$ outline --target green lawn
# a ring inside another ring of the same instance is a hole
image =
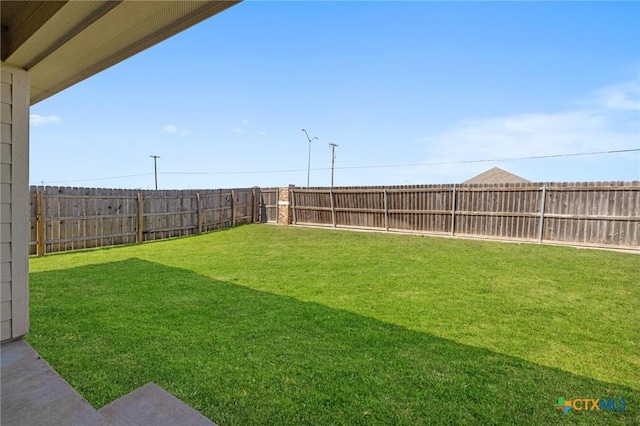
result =
[[[259,225],[249,225],[199,236],[140,245],[31,258],[31,333],[27,339],[54,368],[97,408],[152,380],[221,425],[360,424],[639,424],[640,414],[640,255],[528,244],[516,244]],[[558,398],[625,398],[626,411],[571,411],[566,415],[553,409]]]

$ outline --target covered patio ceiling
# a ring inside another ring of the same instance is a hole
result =
[[[240,2],[238,1],[185,0],[169,1],[111,0],[18,1],[2,0],[0,4],[1,42],[0,58],[4,64],[28,70],[30,85],[30,105],[35,104],[77,83]]]

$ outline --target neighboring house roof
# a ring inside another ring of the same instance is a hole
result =
[[[468,180],[463,182],[463,184],[490,184],[513,183],[529,183],[531,182],[521,177],[504,170],[497,167],[495,167]]]

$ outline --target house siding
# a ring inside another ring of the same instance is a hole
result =
[[[25,70],[0,64],[0,241],[0,340],[4,341],[20,337],[27,333],[29,328],[28,307],[28,170],[29,95],[28,74]]]

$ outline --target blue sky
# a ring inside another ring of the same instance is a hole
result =
[[[31,184],[153,189],[153,155],[158,155],[159,189],[306,185],[308,142],[301,128],[319,138],[311,144],[311,186],[329,186],[332,142],[336,144],[336,186],[459,183],[496,165],[533,181],[640,180],[640,152],[510,161],[468,162],[600,151],[640,149],[640,3],[550,2],[314,2],[246,1],[31,108]]]

